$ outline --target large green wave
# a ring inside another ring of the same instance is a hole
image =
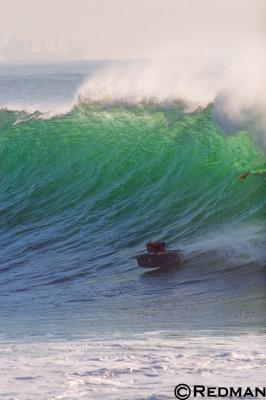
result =
[[[20,232],[30,227],[36,232],[38,227],[53,226],[53,239],[63,231],[79,233],[82,244],[82,232],[87,232],[92,241],[101,243],[103,231],[105,240],[111,242],[119,239],[125,243],[137,243],[150,238],[162,238],[174,242],[180,240],[186,241],[229,224],[240,224],[248,221],[258,223],[265,220],[266,188],[264,174],[251,176],[242,181],[236,178],[247,171],[265,171],[265,155],[253,144],[251,132],[239,130],[229,135],[224,133],[212,118],[212,107],[185,114],[178,105],[167,108],[145,105],[136,107],[87,105],[81,104],[68,114],[46,119],[37,114],[32,115],[20,114],[2,110],[0,118],[0,157],[1,189],[0,193],[2,229],[6,232]],[[45,240],[50,240],[46,229]]]

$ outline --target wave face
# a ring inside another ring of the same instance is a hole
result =
[[[224,133],[214,120],[212,106],[186,113],[178,102],[166,106],[151,104],[127,105],[88,104],[80,102],[68,113],[44,120],[39,113],[30,114],[5,110],[0,111],[0,160],[2,180],[0,195],[0,226],[1,290],[5,305],[2,335],[51,333],[60,334],[81,334],[90,330],[131,329],[184,329],[193,328],[208,329],[229,326],[241,327],[245,326],[265,327],[265,218],[266,192],[265,175],[252,175],[242,182],[235,178],[246,171],[264,171],[266,158],[253,143],[250,132],[240,129],[229,135]],[[145,273],[136,267],[135,255],[143,250],[146,240],[165,240],[171,248],[183,249],[186,265],[179,271]]]

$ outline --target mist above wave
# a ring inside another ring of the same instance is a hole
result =
[[[266,99],[264,95],[266,88],[266,81],[262,73],[265,68],[266,60],[262,54],[259,46],[254,46],[229,55],[206,53],[202,55],[198,54],[174,59],[116,64],[107,67],[95,72],[89,76],[86,83],[81,86],[76,95],[75,103],[84,102],[92,103],[115,104],[119,103],[131,105],[143,103],[167,104],[178,101],[184,103],[188,111],[192,111],[200,107],[204,108],[213,102],[214,106],[214,114],[218,121],[227,128],[234,125],[248,123],[256,121],[259,129],[263,132],[266,125],[265,113]]]

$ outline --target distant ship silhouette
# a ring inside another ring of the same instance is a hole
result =
[[[71,41],[69,40],[64,50],[60,49],[56,40],[52,49],[50,45],[48,50],[47,45],[43,42],[39,45],[32,46],[32,44],[30,41],[26,43],[19,40],[15,37],[12,37],[2,52],[5,61],[10,61],[17,62],[21,61],[28,62],[28,61],[33,62],[61,61],[68,60],[80,60],[84,59],[84,50],[81,48],[73,48]]]

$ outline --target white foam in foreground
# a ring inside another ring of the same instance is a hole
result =
[[[217,386],[265,386],[266,352],[266,335],[260,335],[193,337],[183,337],[159,333],[141,335],[104,337],[92,337],[82,341],[48,342],[5,342],[0,344],[0,399],[34,400],[113,399],[174,399],[173,389],[178,383],[197,384]]]

